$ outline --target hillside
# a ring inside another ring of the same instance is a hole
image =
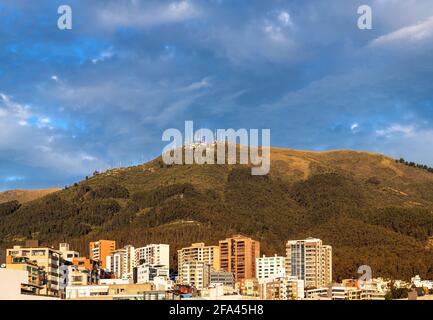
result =
[[[39,198],[51,193],[61,190],[62,189],[54,188],[50,188],[48,189],[25,190],[10,190],[2,192],[0,192],[0,204],[3,203],[16,200],[17,201],[21,203],[23,203],[31,201]]]
[[[151,242],[170,243],[174,267],[176,250],[197,240],[216,245],[218,240],[235,233],[242,233],[260,240],[264,254],[284,254],[284,245],[286,240],[310,236],[318,237],[334,247],[334,280],[356,275],[357,267],[364,264],[372,266],[373,274],[406,279],[416,274],[433,279],[433,252],[430,248],[430,240],[433,235],[433,174],[422,169],[411,167],[379,154],[349,151],[313,152],[282,149],[271,149],[271,173],[267,176],[251,176],[249,167],[241,165],[196,165],[164,166],[159,158],[139,166],[108,171],[66,189],[23,204],[11,202],[0,205],[0,234],[2,255],[5,247],[32,237],[51,245],[66,240],[83,253],[87,253],[87,241],[102,238],[113,238],[123,245],[129,243],[139,246]]]

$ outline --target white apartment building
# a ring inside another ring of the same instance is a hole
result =
[[[158,266],[148,265],[144,264],[144,265],[137,266],[137,281],[136,283],[140,284],[153,282],[156,277],[167,279],[169,279],[169,269],[163,266]]]
[[[112,256],[107,256],[107,265],[109,271],[115,274],[116,278],[123,279],[128,279],[132,278],[133,272],[134,267],[136,267],[136,261],[135,257],[136,255],[135,249],[132,245],[128,245],[121,249],[115,250]]]
[[[321,239],[309,238],[304,240],[296,240],[288,241],[286,245],[286,275],[296,277],[301,280],[304,280],[305,287],[312,288],[316,288],[325,287],[332,283],[332,247],[328,245],[323,245]]]
[[[260,280],[261,279],[284,278],[286,273],[285,270],[285,258],[276,255],[268,257],[264,255],[261,257],[256,259],[256,278]]]
[[[169,269],[169,262],[170,258],[169,251],[169,244],[150,244],[143,247],[135,249],[135,264],[136,266],[144,264],[165,266],[165,268]]]

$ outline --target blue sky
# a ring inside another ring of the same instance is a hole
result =
[[[196,128],[270,128],[272,146],[314,150],[349,149],[373,151],[433,165],[433,57],[433,2],[429,0],[292,0],[242,1],[238,0],[122,1],[100,0],[88,1],[0,0],[0,190],[21,188],[63,187],[97,170],[146,162],[158,155],[166,143],[161,141],[163,130],[170,128],[183,129],[184,120],[193,120]],[[72,6],[73,30],[62,31],[57,28],[57,7],[63,4]],[[373,11],[373,30],[357,29],[357,8],[363,4],[370,5]]]

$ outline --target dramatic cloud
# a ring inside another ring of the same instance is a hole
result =
[[[65,186],[98,170],[148,161],[159,154],[164,146],[160,136],[164,130],[171,127],[183,129],[185,120],[194,120],[195,128],[271,128],[271,145],[315,150],[350,149],[375,151],[410,160],[433,165],[433,155],[426,146],[431,145],[433,134],[433,61],[430,54],[433,49],[433,2],[424,0],[385,0],[355,1],[339,0],[283,1],[279,0],[238,2],[225,0],[198,1],[194,0],[130,1],[98,0],[90,1],[72,0],[73,30],[57,30],[57,3],[48,0],[34,1],[2,1],[0,9],[0,188]],[[374,30],[359,30],[357,9],[360,4],[372,5]]]

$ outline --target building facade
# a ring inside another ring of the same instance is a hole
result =
[[[46,280],[44,286],[41,290],[41,294],[45,295],[56,296],[60,296],[60,289],[59,285],[60,279],[60,275],[59,271],[60,265],[60,252],[51,248],[43,247],[28,247],[14,246],[13,249],[6,249],[6,256],[12,257],[10,259],[21,257],[25,257],[37,264],[45,274]]]
[[[220,252],[218,246],[207,246],[203,243],[194,243],[189,247],[183,248],[178,251],[178,268],[180,269],[183,264],[187,262],[194,261],[204,262],[209,265],[216,271],[220,269]]]
[[[264,279],[281,278],[285,278],[285,258],[277,255],[268,257],[264,255],[261,257],[256,259],[256,275],[257,279]]]
[[[107,257],[112,255],[113,253],[116,249],[116,241],[112,240],[100,240],[98,241],[89,243],[89,251],[90,259],[101,262],[101,266],[104,270],[105,269],[107,268],[106,261]]]
[[[257,241],[242,235],[234,235],[233,237],[220,241],[219,240],[220,256],[220,266],[221,270],[234,273],[235,282],[245,279],[254,278],[256,273],[256,260],[260,255],[260,242]]]
[[[332,247],[328,245],[323,245],[321,239],[309,238],[304,240],[298,240],[288,241],[286,245],[286,275],[296,277],[301,280],[304,280],[305,287],[310,288],[316,288],[325,287],[332,283]]]
[[[150,244],[143,247],[137,248],[135,250],[135,262],[136,266],[144,264],[155,265],[159,265],[169,269],[169,263],[170,259],[169,246],[168,244]]]

